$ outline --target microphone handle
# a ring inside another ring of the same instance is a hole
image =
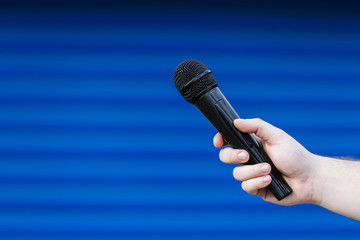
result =
[[[271,166],[271,170],[270,175],[272,179],[271,183],[267,187],[278,200],[281,200],[290,194],[292,190],[286,182],[280,172],[276,168],[262,147],[258,143],[252,134],[242,132],[235,128],[233,121],[239,118],[238,114],[235,111],[217,86],[205,94],[194,104],[209,121],[232,147],[238,149],[244,149],[248,151],[250,158],[246,164],[254,165],[253,164],[268,162]]]

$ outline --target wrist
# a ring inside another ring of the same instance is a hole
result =
[[[333,194],[340,194],[342,187],[341,183],[339,186],[339,175],[338,177],[339,172],[342,172],[343,164],[344,162],[338,159],[316,155],[315,154],[313,160],[314,164],[314,170],[312,174],[313,192],[312,196],[312,203],[325,208],[328,208],[331,203],[332,199],[337,197]]]
[[[360,212],[359,207],[360,192],[358,189],[358,184],[360,180],[359,174],[360,170],[360,163],[355,161],[342,160],[335,158],[331,158],[318,156],[314,156],[314,166],[316,170],[313,173],[311,180],[313,188],[312,195],[312,203],[320,206],[336,213],[355,219],[359,220]]]
[[[328,169],[327,164],[329,163],[325,157],[314,154],[312,154],[311,161],[313,164],[311,173],[309,177],[309,181],[311,185],[311,194],[310,203],[320,206],[321,206],[323,202],[324,186],[324,185],[326,181],[326,172],[328,172]]]

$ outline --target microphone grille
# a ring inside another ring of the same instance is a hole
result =
[[[186,60],[178,65],[175,70],[173,77],[174,83],[176,87],[179,91],[181,95],[185,98],[185,100],[192,104],[196,102],[202,95],[211,89],[217,86],[216,81],[211,72],[203,63],[197,60]]]

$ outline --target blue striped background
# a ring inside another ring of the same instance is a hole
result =
[[[213,72],[222,90],[242,118],[260,117],[287,131],[312,152],[332,156],[360,156],[358,137],[360,133],[360,31],[360,20],[352,15],[333,15],[333,11],[309,14],[305,11],[294,14],[283,9],[279,12],[233,11],[212,11],[204,13],[160,10],[142,11],[117,6],[116,12],[109,9],[105,11],[51,11],[37,8],[1,11],[0,19],[0,239],[264,239],[274,239],[290,236],[294,239],[327,237],[326,239],[358,239],[360,231],[359,223],[312,205],[286,207],[276,206],[244,193],[239,183],[232,178],[232,167],[218,161],[218,150],[211,145],[215,130],[195,108],[184,101],[173,85],[172,74],[177,64],[186,59],[197,59],[204,62]]]

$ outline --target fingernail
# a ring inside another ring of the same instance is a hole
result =
[[[269,182],[271,179],[272,178],[268,175],[263,178],[263,182]]]
[[[270,170],[270,166],[268,164],[264,164],[261,168],[261,171],[264,172],[268,172]]]
[[[240,160],[244,161],[246,158],[246,153],[244,152],[240,152],[238,155],[239,160]]]

